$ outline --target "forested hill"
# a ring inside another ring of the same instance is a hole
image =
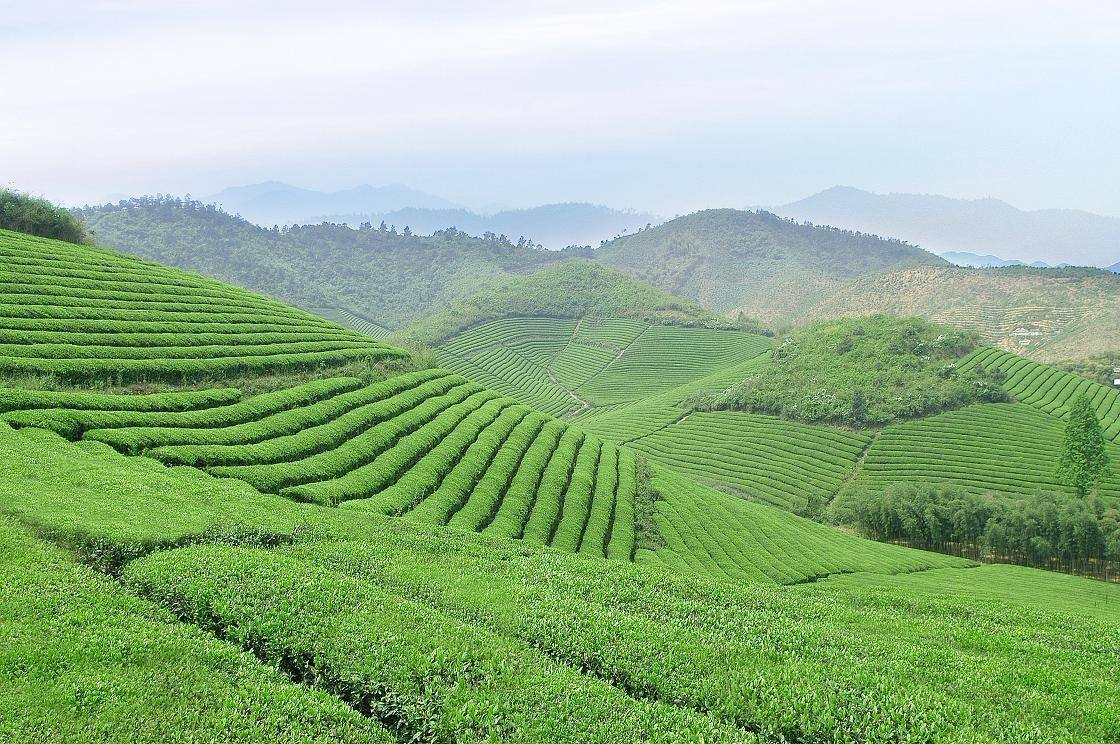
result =
[[[437,230],[430,236],[417,236],[405,228],[364,226],[358,229],[331,223],[269,230],[201,203],[170,198],[133,200],[80,212],[98,243],[144,258],[210,275],[362,328],[362,319],[396,330],[425,318],[414,337],[430,341],[442,339],[480,321],[511,315],[546,315],[571,319],[594,313],[673,324],[724,327],[732,324],[695,303],[674,296],[620,272],[573,257],[589,258],[591,250],[549,251],[524,240],[513,242],[503,236],[475,239],[454,228]]]
[[[212,276],[308,309],[337,308],[390,328],[400,328],[430,310],[482,291],[510,273],[526,272],[564,258],[564,254],[551,252],[497,238],[488,240],[471,238],[458,231],[444,230],[426,238],[390,229],[353,229],[340,225],[296,226],[282,231],[266,229],[199,202],[148,198],[82,210],[81,215],[97,242],[137,256]]]
[[[607,243],[596,253],[599,261],[675,294],[692,299],[713,310],[724,313],[764,297],[800,298],[818,292],[843,280],[895,266],[923,264],[947,265],[944,260],[908,243],[827,227],[799,224],[768,213],[722,209],[697,212]]]

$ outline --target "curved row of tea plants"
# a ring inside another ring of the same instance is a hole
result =
[[[674,424],[628,442],[627,446],[698,480],[726,484],[754,499],[800,512],[809,505],[826,503],[851,471],[869,440],[865,435],[849,431],[799,423],[769,416],[728,412],[692,413]]]
[[[83,443],[103,443],[125,453],[147,455],[169,465],[189,465],[250,484],[256,490],[328,506],[349,502],[349,507],[482,532],[585,553],[631,559],[634,549],[635,461],[631,453],[544,416],[446,370],[422,370],[366,385],[354,378],[330,378],[239,400],[237,394],[205,397],[195,393],[169,393],[156,396],[100,395],[0,390],[0,399],[9,408],[0,419],[21,429],[49,429]],[[180,411],[183,397],[209,407]],[[146,410],[164,400],[169,410]]]
[[[382,344],[368,336],[266,298],[189,273],[144,262],[108,250],[0,231],[0,374],[42,376],[68,382],[174,381],[325,367],[366,360],[379,361],[405,357],[405,352]]]
[[[575,321],[548,318],[518,317],[493,321],[468,330],[441,347],[440,354],[445,365],[477,381],[554,415],[637,400],[685,386],[711,375],[736,369],[771,348],[767,338],[738,331],[653,325],[630,319],[590,317]],[[727,384],[737,379],[732,373]]]
[[[1018,401],[1034,407],[1046,413],[1064,418],[1068,415],[1068,407],[1079,395],[1088,395],[1108,440],[1120,443],[1120,390],[1113,389],[1076,375],[995,348],[985,347],[974,352],[960,362],[963,369],[983,368],[987,370],[999,370],[1005,377],[1001,384]]]
[[[1065,428],[1060,420],[1022,403],[975,405],[927,418],[886,427],[867,450],[858,482],[876,490],[898,482],[932,483],[953,483],[976,493],[992,493],[1018,497],[1027,496],[1039,491],[1074,493],[1055,474]],[[1120,499],[1120,478],[1115,475],[1103,484],[1101,496]],[[1120,447],[1109,446],[1113,461],[1120,461]]]

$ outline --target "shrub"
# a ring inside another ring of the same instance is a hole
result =
[[[8,189],[0,189],[0,228],[80,244],[91,242],[90,236],[80,221],[69,211],[46,200]]]

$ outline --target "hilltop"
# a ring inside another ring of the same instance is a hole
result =
[[[717,312],[726,313],[749,303],[769,305],[766,319],[779,317],[779,308],[824,291],[842,280],[900,265],[946,265],[943,260],[910,244],[832,228],[798,224],[768,213],[725,209],[700,211],[609,242],[596,253],[597,260],[672,293],[695,300]]]
[[[1051,209],[1024,211],[997,199],[956,199],[943,196],[919,194],[877,194],[846,186],[837,186],[801,200],[774,209],[786,217],[906,239],[934,252],[957,251],[1018,256],[1027,262],[1042,261],[1053,264],[1062,262],[1080,265],[1105,266],[1115,261],[1120,252],[1120,219],[1077,210]]]

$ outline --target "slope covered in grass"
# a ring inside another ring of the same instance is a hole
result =
[[[368,336],[247,291],[189,273],[144,262],[107,250],[0,230],[0,376],[34,376],[71,383],[205,380],[233,375],[269,373],[336,366],[352,362],[377,362],[404,358],[404,352],[385,345]]]

